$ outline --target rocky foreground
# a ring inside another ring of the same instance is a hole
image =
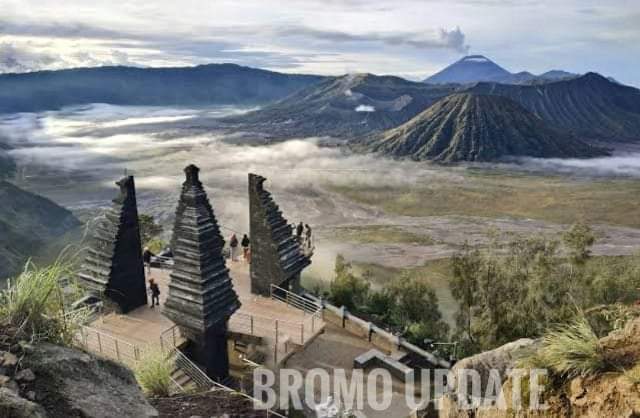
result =
[[[616,364],[621,365],[619,369],[614,368],[609,372],[560,380],[546,385],[541,400],[549,406],[547,410],[531,411],[525,408],[518,410],[509,409],[501,410],[491,407],[468,410],[461,410],[454,395],[443,398],[440,411],[430,411],[429,418],[562,418],[571,417],[594,418],[608,417],[629,418],[640,416],[640,380],[627,371],[640,362],[640,317],[629,322],[623,329],[615,331],[600,339],[600,343],[610,358],[616,358]],[[462,360],[454,366],[453,373],[460,369],[473,369],[479,372],[482,378],[482,387],[486,386],[490,369],[498,369],[503,377],[507,371],[517,367],[517,362],[523,355],[536,349],[539,341],[530,339],[522,339]],[[507,406],[510,406],[511,381],[507,379],[502,388]]]
[[[47,343],[32,345],[26,342],[13,340],[10,335],[0,335],[0,418],[111,418],[115,417],[130,418],[156,417],[159,413],[149,404],[138,385],[131,371],[123,366],[108,360],[98,358],[80,351]]]

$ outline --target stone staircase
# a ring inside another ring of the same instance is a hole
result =
[[[175,368],[172,373],[171,377],[174,383],[178,387],[178,392],[194,392],[198,390],[198,386],[190,376],[186,374],[183,370],[179,368]]]

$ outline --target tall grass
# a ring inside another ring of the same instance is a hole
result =
[[[81,312],[69,312],[66,306],[65,285],[74,275],[72,264],[62,256],[57,261],[48,266],[40,268],[30,261],[26,264],[22,273],[9,281],[7,289],[0,292],[0,322],[4,326],[13,330],[17,337],[35,342],[44,340],[67,345],[71,344],[73,337],[77,331],[79,326],[86,318],[86,314]]]
[[[533,362],[539,367],[547,368],[557,375],[569,378],[591,375],[609,368],[604,349],[600,343],[597,336],[584,316],[580,316],[572,323],[555,328],[543,336],[541,346],[534,355]]]
[[[150,350],[145,352],[135,367],[134,370],[135,377],[145,393],[150,396],[164,397],[169,395],[172,383],[171,375],[174,368],[173,362],[167,355],[160,350]]]

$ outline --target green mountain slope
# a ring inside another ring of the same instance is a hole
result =
[[[71,212],[42,197],[23,190],[6,181],[0,181],[0,235],[0,280],[17,271],[21,268],[26,259],[34,255],[52,241],[80,225],[80,223]]]

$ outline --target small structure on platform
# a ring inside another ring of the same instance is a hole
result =
[[[192,164],[185,169],[186,175],[177,209],[173,235],[174,268],[170,278],[168,294],[163,313],[179,326],[183,336],[189,340],[189,345],[186,349],[187,355],[200,365],[209,376],[219,381],[225,381],[229,375],[229,361],[227,343],[227,324],[230,317],[240,306],[239,298],[233,288],[230,276],[222,253],[224,242],[211,206],[199,178],[199,169]]]
[[[81,285],[91,294],[100,297],[106,296],[109,300],[114,301],[122,312],[126,313],[147,303],[147,296],[136,198],[134,176],[127,176],[116,183],[120,188],[120,195],[113,200],[113,205],[106,213],[104,219],[100,219],[94,229],[92,241],[80,270],[79,277]]]
[[[271,284],[297,293],[300,289],[300,279],[301,271],[311,263],[310,258],[302,252],[300,243],[294,238],[292,229],[268,191],[264,189],[263,185],[265,178],[255,174],[249,174],[250,231],[251,241],[251,259],[250,272],[252,293],[267,296],[271,294]]]

